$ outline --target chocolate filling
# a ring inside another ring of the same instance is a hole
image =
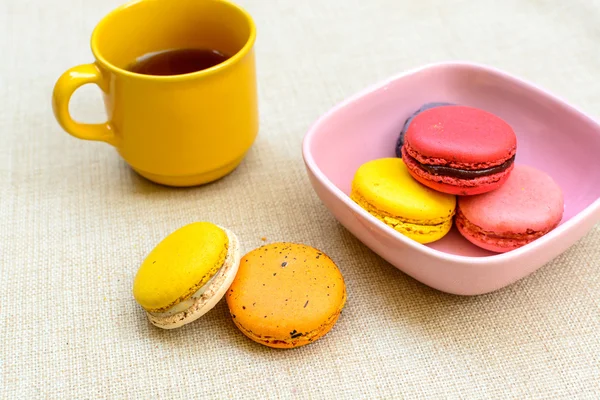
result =
[[[408,154],[405,155],[410,157],[424,170],[434,175],[447,176],[462,179],[472,179],[480,177],[487,176],[502,172],[509,168],[514,163],[515,157],[514,155],[503,163],[493,167],[476,170],[469,170],[461,169],[440,165],[430,165],[421,163]]]

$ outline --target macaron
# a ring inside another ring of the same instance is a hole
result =
[[[240,254],[238,238],[231,231],[209,222],[196,222],[184,226],[168,235],[150,252],[141,265],[134,279],[133,288],[134,298],[145,311],[151,323],[160,328],[169,329],[177,328],[196,320],[214,307],[225,294],[235,277],[239,264]]]
[[[408,127],[416,115],[417,115],[426,110],[437,107],[448,105],[452,105],[452,103],[438,102],[430,102],[432,103],[427,103],[423,105],[417,110],[410,115],[406,120],[401,131],[396,144],[396,156],[401,158],[402,156],[401,149],[404,143],[404,138]]]
[[[563,193],[559,185],[547,174],[530,166],[516,165],[510,176],[502,186],[496,190],[484,194],[459,198],[456,222],[459,231],[467,240],[480,247],[495,252],[503,253],[523,246],[543,236],[558,226],[563,217],[564,207]]]
[[[472,195],[484,193],[498,188],[505,182],[513,168],[517,149],[517,139],[514,131],[508,123],[491,113],[472,107],[451,105],[433,108],[422,112],[413,119],[407,130],[402,151],[402,156],[412,176],[424,185],[441,192],[458,195]]]
[[[423,185],[412,178],[402,158],[393,158],[384,158],[372,160],[360,166],[354,176],[352,183],[350,197],[361,207],[381,221],[402,234],[420,243],[429,243],[440,239],[448,233],[451,228],[456,205],[456,196],[438,192]]]
[[[238,273],[227,293],[226,300],[234,323],[245,336],[258,343],[275,348],[293,348],[306,345],[314,342],[329,332],[336,323],[345,304],[347,298],[345,283],[340,271],[332,259],[318,249],[301,244],[281,242],[265,245],[249,252],[241,260]]]

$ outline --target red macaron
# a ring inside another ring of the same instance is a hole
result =
[[[506,181],[514,166],[517,144],[515,132],[509,124],[494,114],[473,107],[449,105],[430,109],[418,114],[412,121],[407,131],[402,149],[402,157],[411,175],[419,182],[437,191],[458,195],[472,195],[485,193],[498,188]]]

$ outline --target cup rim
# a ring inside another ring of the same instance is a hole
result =
[[[256,38],[256,28],[255,23],[251,15],[242,7],[228,0],[210,0],[213,1],[223,3],[236,9],[244,16],[249,25],[250,31],[247,40],[241,49],[228,59],[212,67],[197,71],[185,74],[173,75],[149,75],[132,72],[118,67],[111,63],[99,52],[98,33],[100,29],[111,17],[128,8],[149,0],[137,0],[133,0],[114,9],[103,17],[93,30],[91,38],[91,47],[92,53],[98,63],[107,69],[117,74],[144,80],[175,82],[213,75],[232,66],[249,53],[254,45]],[[171,1],[169,0],[150,0],[151,1]]]

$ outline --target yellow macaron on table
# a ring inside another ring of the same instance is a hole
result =
[[[239,242],[235,234],[210,222],[197,222],[183,226],[163,239],[147,256],[138,271],[133,284],[133,293],[136,300],[146,312],[149,319],[155,326],[166,329],[178,328],[197,319],[213,308],[225,294],[235,277],[239,266],[240,252]]]

